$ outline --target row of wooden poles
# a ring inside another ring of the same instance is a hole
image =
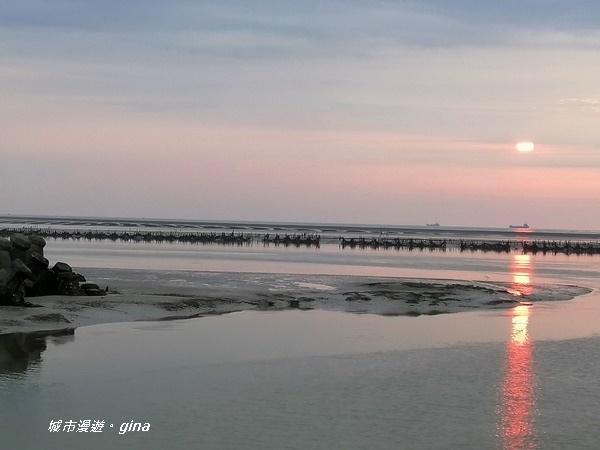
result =
[[[6,237],[18,233],[56,239],[129,241],[134,242],[153,242],[237,245],[248,245],[259,243],[301,247],[299,246],[320,247],[321,236],[317,234],[272,234],[224,232],[200,232],[121,230],[117,231],[105,230],[87,230],[26,227],[22,228],[0,228],[0,236]],[[449,248],[464,251],[507,252],[518,250],[529,253],[600,254],[600,242],[596,241],[524,241],[506,240],[502,241],[486,240],[427,239],[378,237],[368,238],[364,237],[348,238],[339,236],[338,240],[341,248],[378,249],[439,250],[444,251]]]
[[[154,242],[210,244],[237,245],[252,244],[258,242],[270,244],[289,246],[319,246],[321,237],[315,234],[271,234],[211,232],[147,231],[136,230],[132,231],[85,230],[67,229],[60,230],[51,228],[5,228],[0,230],[0,236],[9,236],[16,233],[28,235],[36,235],[46,238],[59,239],[90,240],[105,240],[129,242]]]
[[[464,251],[503,252],[507,253],[516,250],[520,250],[524,253],[545,253],[584,254],[600,254],[600,242],[596,241],[583,242],[579,241],[521,241],[509,240],[497,241],[473,240],[425,239],[403,238],[374,238],[368,239],[363,237],[355,238],[346,238],[340,237],[340,243],[342,247],[361,248],[407,249],[411,250],[416,249],[445,250],[450,247]]]

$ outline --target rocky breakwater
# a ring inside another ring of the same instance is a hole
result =
[[[67,264],[63,262],[56,262],[51,268],[48,260],[44,256],[44,249],[46,242],[42,237],[19,234],[14,234],[8,239],[0,238],[0,306],[30,306],[24,297],[32,297],[49,295],[87,296],[104,295],[105,291],[100,289],[97,284],[87,283],[83,275],[77,273]]]

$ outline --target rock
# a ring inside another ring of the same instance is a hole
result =
[[[105,291],[101,289],[94,283],[86,283],[86,278],[82,275],[75,272],[69,264],[62,262],[57,262],[49,269],[49,262],[44,256],[45,239],[39,236],[28,237],[22,234],[13,234],[9,240],[0,238],[0,305],[25,305],[24,296],[61,295],[75,296],[98,295],[106,295]],[[79,283],[84,283],[85,289]]]
[[[14,260],[11,265],[10,270],[2,269],[0,274],[1,278],[0,283],[0,305],[24,305],[25,288],[24,284],[25,280],[31,277],[32,273],[30,269],[20,260]]]
[[[0,289],[5,285],[8,280],[9,275],[10,271],[10,266],[8,269],[4,268],[0,268]]]
[[[29,294],[35,289],[34,283],[35,282],[30,279],[26,279],[23,284],[25,289],[25,296],[33,296]]]
[[[28,250],[31,246],[31,242],[27,236],[20,234],[13,234],[10,239],[11,242],[14,249],[15,248],[21,250]]]
[[[81,285],[81,287],[85,292],[87,296],[101,296],[106,295],[106,291],[100,288],[97,284],[93,283],[85,283]]]
[[[30,238],[31,246],[30,250],[33,255],[37,254],[43,257],[44,255],[44,248],[46,245],[46,240],[39,236],[31,236]]]
[[[60,295],[83,296],[87,295],[84,289],[80,287],[79,283],[86,281],[84,277],[80,274],[73,272],[61,272],[56,275],[58,283],[57,294]]]
[[[36,294],[41,296],[48,295],[54,295],[57,293],[59,284],[56,273],[50,269],[45,269],[39,276],[34,286]]]
[[[86,292],[81,288],[77,282],[72,281],[64,283],[59,283],[58,289],[56,293],[57,295],[76,296],[86,296]]]
[[[48,268],[49,266],[49,261],[41,255],[38,253],[34,253],[32,256],[31,262],[28,267],[32,270],[33,273],[40,272]]]
[[[31,243],[27,237],[21,234],[15,234],[11,236],[10,240],[12,247],[9,251],[11,259],[13,261],[18,259],[22,261],[27,264],[31,256],[29,249],[31,248]]]
[[[10,241],[6,239],[2,238],[0,238],[0,250],[3,251],[9,251],[12,249],[12,245]]]
[[[30,269],[21,261],[19,260],[14,260],[16,261],[12,261],[12,267],[11,267],[14,272],[15,273],[19,273],[24,275],[24,277],[29,277],[32,273]]]
[[[10,269],[11,263],[12,261],[11,256],[9,251],[5,250],[0,250],[0,269]]]
[[[73,272],[61,272],[57,273],[57,279],[62,282],[70,282],[75,281],[80,282],[82,277],[80,274]]]
[[[48,270],[49,263],[47,259],[36,253],[32,255],[32,259],[28,266],[32,272],[32,279],[25,283],[25,295],[28,297],[33,297],[41,295],[46,295],[54,291],[44,289],[44,285],[43,278],[46,273],[49,272],[53,274],[56,281],[56,274],[50,270]]]
[[[57,262],[52,268],[52,269],[56,274],[68,272],[72,272],[72,267],[66,263],[62,262]]]
[[[29,237],[29,241],[30,241],[32,245],[34,245],[43,249],[46,245],[46,242],[44,238],[39,236],[34,235]]]
[[[85,283],[81,285],[82,288],[87,291],[89,289],[95,289],[100,290],[100,288],[98,284],[92,283]]]

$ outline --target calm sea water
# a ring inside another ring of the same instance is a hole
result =
[[[600,298],[596,292],[571,301],[541,303],[500,311],[481,311],[425,317],[393,317],[320,311],[247,312],[171,322],[108,324],[77,329],[73,335],[42,337],[15,335],[0,337],[0,382],[2,447],[10,448],[83,448],[330,449],[452,448],[461,449],[594,449],[599,447],[600,390],[597,383],[600,366],[596,351],[600,342]],[[483,253],[397,251],[340,249],[333,241],[318,248],[289,248],[261,245],[233,247],[191,245],[49,240],[45,255],[52,261],[66,260],[91,279],[96,276],[134,281],[151,278],[174,284],[189,283],[183,273],[199,271],[227,272],[230,280],[241,273],[356,275],[509,281],[525,287],[532,283],[575,284],[599,289],[600,256],[535,255]],[[149,425],[149,431],[124,431],[131,422]],[[62,420],[57,432],[48,431],[51,422]],[[28,355],[15,355],[14,348],[27,349]]]

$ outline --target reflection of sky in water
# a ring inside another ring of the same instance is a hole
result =
[[[528,333],[528,326],[531,306],[521,305],[514,308],[511,312],[511,318],[512,326],[510,339],[507,345],[506,352],[505,372],[501,388],[501,403],[499,411],[499,429],[503,449],[531,449],[536,448],[536,433],[534,420],[535,400],[535,376],[532,359],[532,345]]]
[[[567,308],[558,311],[536,304],[534,328],[529,318],[533,307],[524,305],[508,310],[416,317],[388,317],[319,311],[246,312],[181,321],[108,324],[77,329],[75,335],[49,340],[36,371],[30,364],[25,373],[0,374],[3,396],[11,408],[0,413],[7,432],[2,436],[5,448],[122,448],[126,438],[128,448],[148,448],[149,436],[157,449],[176,445],[180,448],[284,448],[294,443],[296,448],[501,448],[505,449],[558,448],[595,448],[596,435],[578,430],[595,430],[600,402],[595,387],[597,338],[568,342],[539,340],[539,326],[555,315],[562,317]],[[152,423],[151,435],[135,434],[120,436],[110,427],[93,443],[88,437],[64,433],[53,435],[49,443],[48,422],[54,418],[100,418],[117,425],[132,419]],[[535,367],[532,359],[533,341],[537,342]],[[576,395],[589,387],[589,396]],[[29,418],[25,429],[21,417]],[[500,380],[500,390],[492,389]],[[563,383],[570,376],[571,386]]]

